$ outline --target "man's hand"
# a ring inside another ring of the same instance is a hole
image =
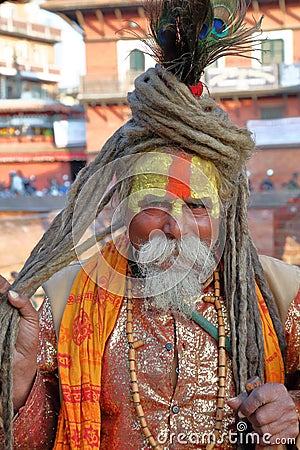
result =
[[[289,394],[285,386],[279,383],[268,383],[256,388],[247,396],[246,392],[228,401],[228,405],[237,413],[240,418],[247,418],[252,425],[254,431],[261,436],[260,444],[263,448],[264,445],[286,443],[288,438],[296,438],[299,433],[299,426],[298,417],[295,404]],[[267,436],[267,442],[263,439],[263,435]]]
[[[8,300],[14,307],[18,308],[21,316],[19,324],[19,331],[16,343],[14,356],[13,393],[13,397],[14,409],[17,411],[24,405],[33,384],[37,368],[37,353],[39,338],[39,323],[38,314],[27,297],[19,295],[13,291],[9,291],[8,296]],[[0,275],[0,294],[4,294],[10,287],[8,281]]]

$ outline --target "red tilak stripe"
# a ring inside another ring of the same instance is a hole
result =
[[[182,153],[179,157],[174,158],[169,170],[168,180],[167,191],[182,199],[187,198],[191,196],[190,184],[191,172],[191,161],[189,157]]]

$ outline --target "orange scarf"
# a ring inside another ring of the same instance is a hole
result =
[[[58,359],[63,400],[59,417],[57,434],[54,446],[54,450],[79,449],[100,449],[101,423],[100,398],[101,392],[101,365],[106,342],[115,325],[122,302],[125,289],[125,282],[127,266],[127,240],[121,238],[119,242],[118,251],[112,242],[106,245],[100,255],[92,258],[85,264],[74,281],[62,320],[58,345]],[[265,365],[266,381],[275,381],[283,383],[284,371],[281,355],[276,335],[267,308],[258,289],[257,292],[265,345]]]
[[[268,382],[276,382],[284,384],[284,378],[285,373],[284,369],[284,365],[279,345],[278,340],[267,306],[257,285],[256,286],[256,293],[258,301],[258,307],[260,315],[262,325],[262,329],[264,341],[264,359],[265,381]]]
[[[72,286],[61,323],[58,344],[58,362],[63,400],[59,417],[57,434],[54,449],[100,449],[101,413],[100,408],[102,356],[104,352],[105,343],[114,327],[122,302],[125,289],[125,284],[127,265],[127,258],[122,255],[127,255],[127,240],[121,238],[118,243],[119,253],[113,243],[108,243],[99,255],[88,260],[77,276]]]

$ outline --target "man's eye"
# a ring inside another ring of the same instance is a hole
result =
[[[190,202],[192,203],[188,203],[188,207],[193,210],[198,209],[206,209],[206,207],[203,202]]]

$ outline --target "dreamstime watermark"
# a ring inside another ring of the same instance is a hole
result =
[[[226,442],[235,445],[246,445],[253,444],[251,445],[259,444],[264,446],[273,445],[295,445],[296,441],[296,438],[272,438],[272,434],[268,433],[261,435],[253,431],[247,433],[247,423],[243,421],[239,421],[235,430],[230,430],[227,432],[221,432],[217,438],[212,432],[205,432],[201,433],[193,432],[182,432],[177,434],[173,432],[168,433],[164,431],[159,433],[157,437],[158,443],[162,445],[171,445],[176,443],[182,445],[206,445],[210,443],[213,443],[220,446]]]

